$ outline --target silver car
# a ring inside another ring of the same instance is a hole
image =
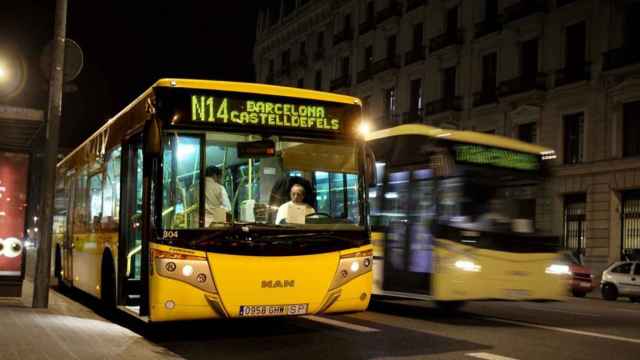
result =
[[[602,274],[601,289],[602,295],[604,299],[613,301],[620,297],[629,297],[632,302],[640,302],[640,261],[619,261],[610,265]]]

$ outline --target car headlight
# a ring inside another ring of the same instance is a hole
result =
[[[481,270],[481,265],[479,265],[469,260],[457,260],[454,264],[454,266],[458,269],[465,271],[472,272],[480,272]]]
[[[571,275],[571,273],[570,269],[568,265],[560,264],[552,264],[545,269],[546,274],[561,275]]]

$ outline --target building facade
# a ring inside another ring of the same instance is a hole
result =
[[[586,263],[598,272],[611,262],[640,252],[640,49],[640,0],[364,0],[320,1],[284,0],[259,14],[254,55],[258,82],[277,84],[345,93],[363,98],[366,116],[376,129],[413,121],[437,126],[494,133],[554,148],[559,156],[552,163],[551,178],[544,184],[544,195],[528,194],[535,199],[536,224],[539,229],[560,235],[566,247],[582,254]]]

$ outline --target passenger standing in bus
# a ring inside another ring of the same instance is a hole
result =
[[[207,226],[212,222],[225,222],[227,217],[221,219],[220,216],[216,216],[220,211],[215,209],[224,209],[226,213],[231,213],[232,210],[226,189],[220,184],[221,170],[215,166],[210,166],[206,168],[205,175],[205,223]]]
[[[301,221],[293,221],[290,218],[289,212],[294,210],[292,208],[298,207],[298,208],[302,207],[305,215],[315,214],[314,208],[304,202],[305,194],[305,190],[303,186],[299,184],[295,184],[291,187],[290,194],[291,201],[285,203],[280,206],[277,213],[275,223],[280,224],[284,219],[289,223],[298,223]]]

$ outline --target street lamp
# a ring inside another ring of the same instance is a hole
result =
[[[0,99],[5,98],[10,98],[21,92],[25,85],[26,79],[26,62],[18,55],[10,55],[14,52],[8,51],[2,51],[2,56],[0,56]]]
[[[9,72],[4,62],[0,62],[0,82],[4,82],[8,79],[9,73]]]

